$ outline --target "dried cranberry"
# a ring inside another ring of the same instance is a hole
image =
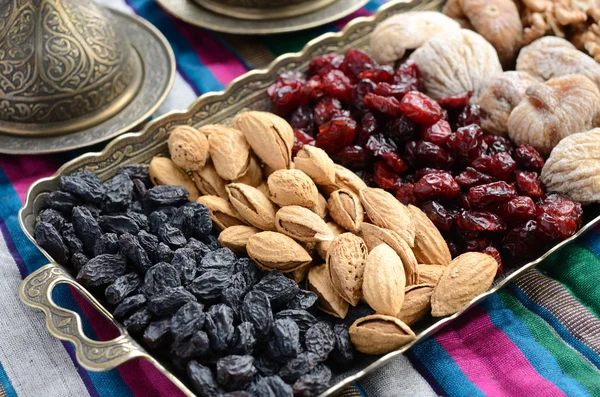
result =
[[[376,85],[371,80],[365,79],[360,81],[354,86],[353,91],[352,98],[352,103],[359,112],[364,113],[368,111],[368,109],[364,103],[364,97],[368,94],[374,92]]]
[[[515,150],[515,159],[520,169],[540,173],[544,165],[544,159],[536,149],[529,145],[522,145]]]
[[[482,156],[474,160],[471,164],[472,167],[479,171],[505,181],[509,181],[513,179],[514,174],[517,168],[517,164],[508,153],[502,152],[491,157],[489,156]]]
[[[372,157],[372,153],[367,149],[363,147],[355,145],[351,145],[344,148],[334,156],[336,162],[347,168],[355,170],[359,170],[367,167]]]
[[[397,152],[385,152],[379,155],[396,173],[401,174],[405,172],[408,168],[408,166],[400,156]]]
[[[404,116],[402,116],[389,121],[385,126],[384,133],[390,138],[398,145],[411,139],[415,136],[417,129],[417,125]]]
[[[507,138],[500,136],[491,135],[487,135],[483,138],[488,147],[488,154],[492,156],[498,153],[505,152],[512,156],[513,152],[513,146],[511,142]]]
[[[417,200],[414,194],[414,184],[410,183],[405,183],[397,189],[396,193],[396,197],[399,201],[405,205],[413,204],[411,205],[417,205]]]
[[[321,99],[324,96],[322,79],[321,76],[315,75],[310,78],[307,82],[305,86],[305,90],[310,100],[317,101]]]
[[[436,174],[430,174],[423,177],[414,185],[414,195],[420,200],[450,199],[455,198],[460,194],[460,187],[449,173],[438,173]]]
[[[305,89],[305,83],[300,80],[287,82],[279,81],[269,87],[267,91],[272,103],[275,112],[280,115],[286,115],[297,107],[308,104],[308,95]]]
[[[397,147],[394,142],[386,137],[381,133],[378,133],[371,136],[368,141],[366,147],[373,152],[374,156],[380,156],[383,154],[391,152],[397,152]]]
[[[340,68],[347,76],[354,79],[358,79],[361,72],[374,68],[376,66],[376,62],[368,55],[362,51],[358,49],[349,49],[346,53]]]
[[[354,143],[360,146],[366,147],[368,141],[372,135],[376,132],[378,127],[376,118],[374,117],[372,113],[368,112],[362,117],[361,122],[361,128],[359,133]]]
[[[471,204],[466,193],[465,194],[464,192],[460,194],[458,198],[458,206],[461,208],[466,210],[471,209]]]
[[[421,124],[433,124],[442,118],[442,109],[433,99],[424,94],[417,91],[411,91],[406,94],[400,103],[400,109],[406,117],[415,122]]]
[[[458,246],[455,242],[451,241],[446,241],[452,258],[454,258],[458,256],[462,253]]]
[[[476,186],[493,182],[495,178],[480,172],[475,169],[471,167],[467,167],[466,169],[455,178],[458,184],[467,189]]]
[[[387,165],[384,161],[380,160],[375,163],[373,170],[374,170],[373,176],[375,184],[379,187],[383,189],[388,190],[394,193],[402,186],[402,178],[398,174],[394,172],[392,168]]]
[[[411,141],[407,142],[404,148],[404,156],[403,156],[405,160],[409,165],[414,166],[416,165],[416,160],[417,142],[415,141]]]
[[[463,111],[458,117],[457,126],[462,127],[467,126],[473,124],[480,125],[481,121],[480,112],[480,105],[467,105]]]
[[[551,194],[538,203],[537,214],[537,223],[540,233],[545,236],[554,241],[558,241],[566,239],[575,233],[581,224],[582,209],[581,204],[561,195],[555,194]]]
[[[394,70],[390,66],[386,65],[379,66],[379,65],[371,69],[363,71],[359,75],[359,79],[369,79],[377,83],[387,82],[391,82],[394,76]]]
[[[379,83],[375,89],[375,93],[382,96],[389,97],[393,97],[400,100],[409,92],[414,90],[411,85],[394,85],[386,83]]]
[[[350,78],[345,75],[342,71],[336,70],[330,70],[323,78],[323,89],[324,93],[345,103],[352,103],[352,97],[353,87]]]
[[[460,230],[470,232],[479,232],[483,231],[490,232],[501,232],[506,230],[506,223],[497,215],[491,212],[475,210],[469,210],[461,212],[457,219],[457,226]]]
[[[541,198],[544,194],[544,190],[542,186],[541,182],[537,173],[518,170],[516,173],[516,183],[518,191],[523,195],[531,197],[533,199],[537,199]]]
[[[301,72],[297,71],[287,71],[283,73],[282,73],[278,76],[276,81],[281,83],[288,84],[297,82],[306,83],[307,79],[305,74]]]
[[[434,124],[426,127],[422,131],[422,138],[424,141],[431,142],[441,147],[443,147],[448,140],[452,134],[451,125],[445,120],[442,119]]]
[[[486,208],[490,206],[500,205],[516,197],[517,197],[517,191],[513,186],[503,181],[499,181],[483,185],[476,186],[469,189],[468,195],[469,202],[476,208]]]
[[[413,90],[420,91],[422,83],[422,78],[418,67],[414,61],[410,60],[401,64],[396,71],[394,75],[393,82],[398,85],[412,86]]]
[[[311,74],[316,75],[323,75],[327,74],[330,70],[339,69],[345,57],[337,54],[329,54],[313,58],[309,65],[309,70]]]
[[[342,112],[342,105],[340,101],[336,99],[332,98],[325,98],[318,103],[314,108],[313,115],[313,119],[317,126],[320,126],[330,121],[332,117]]]
[[[542,243],[539,237],[537,222],[533,220],[517,226],[508,232],[505,237],[503,243],[503,248],[514,258],[525,259],[533,257],[539,250]]]
[[[304,145],[310,145],[315,146],[315,141],[313,137],[307,134],[303,131],[298,129],[294,129],[294,144],[292,150],[292,155],[295,156],[297,152],[301,150]]]
[[[428,201],[421,206],[422,209],[429,218],[440,231],[450,232],[456,218],[451,213],[446,210],[443,205],[435,201]]]
[[[432,168],[427,167],[419,169],[418,169],[415,174],[417,180],[421,178],[426,175],[437,173],[449,173],[447,172],[449,171]]]
[[[443,97],[438,100],[438,103],[444,108],[453,108],[464,107],[468,105],[469,101],[472,96],[472,92],[469,91],[464,93],[450,96]]]
[[[459,229],[457,232],[459,238],[462,242],[464,247],[464,252],[478,252],[483,250],[492,244],[490,237],[484,232],[468,231],[463,231]]]
[[[483,140],[483,132],[480,126],[474,125],[470,125],[458,129],[455,134],[452,134],[449,138],[446,144],[449,151],[457,160],[459,162],[463,164],[468,164],[470,160],[479,157]]]
[[[501,256],[499,252],[496,248],[490,246],[490,247],[485,248],[482,252],[490,256],[495,259],[498,265],[497,270],[496,276],[498,276],[503,273],[503,268]]]
[[[295,129],[299,129],[305,132],[310,135],[314,135],[314,127],[313,114],[312,110],[308,107],[303,106],[296,109],[292,114],[290,120],[290,125]]]
[[[429,166],[441,169],[449,169],[452,165],[454,160],[444,149],[430,142],[418,141],[416,148],[416,162],[422,166]]]
[[[328,153],[333,154],[337,153],[345,147],[352,144],[355,138],[358,126],[355,120],[349,115],[335,115],[328,123],[320,126],[316,141],[316,146],[324,150]]]
[[[498,209],[497,213],[510,225],[516,225],[536,218],[536,206],[531,198],[524,196],[519,196],[501,205]]]
[[[392,97],[386,97],[380,96],[372,93],[368,93],[364,98],[364,105],[369,109],[382,115],[389,117],[399,117],[403,114],[400,110],[400,102]]]

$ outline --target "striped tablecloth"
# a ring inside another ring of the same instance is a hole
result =
[[[394,397],[408,395],[412,397],[444,395],[457,396],[600,396],[600,288],[600,233],[592,230],[586,236],[549,259],[538,270],[529,272],[501,292],[494,295],[461,319],[432,338],[415,347],[406,357],[402,357],[346,390],[344,396]],[[18,224],[17,214],[29,186],[36,179],[53,174],[60,165],[81,152],[53,156],[0,156],[0,351],[0,397],[87,397],[128,397],[181,396],[179,392],[150,365],[143,361],[130,362],[115,370],[103,373],[88,373],[76,363],[73,345],[53,339],[45,328],[43,315],[24,306],[18,299],[18,288],[23,278],[47,262],[24,235]],[[254,48],[248,50],[247,39],[207,32],[176,20],[164,12],[151,0],[97,0],[123,11],[137,13],[157,26],[169,40],[177,57],[178,72],[173,91],[157,113],[186,108],[199,94],[222,89],[234,78],[282,53],[299,50],[309,40],[322,33],[339,29],[352,18],[372,13],[385,0],[374,0],[350,17],[331,25],[305,32],[252,40]],[[84,330],[89,337],[105,340],[115,336],[115,331],[76,293],[64,286],[55,292],[54,298],[58,303],[79,313],[84,319]],[[101,150],[101,145],[90,150]]]

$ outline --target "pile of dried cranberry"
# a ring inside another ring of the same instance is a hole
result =
[[[370,56],[358,49],[351,49],[344,55],[325,55],[313,59],[309,66],[309,76],[299,72],[284,72],[268,90],[275,112],[287,119],[295,130],[294,154],[305,144],[315,145],[325,150],[337,162],[353,170],[369,184],[391,191],[401,202],[415,204],[424,210],[444,235],[454,256],[467,251],[484,251],[500,259],[500,251],[514,263],[535,256],[548,246],[574,234],[580,226],[582,211],[580,204],[560,195],[546,195],[538,177],[545,159],[531,146],[514,147],[508,139],[498,136],[484,135],[480,125],[479,106],[469,104],[471,93],[442,98],[437,102],[421,92],[422,78],[416,65],[409,60],[395,69],[377,64]]]

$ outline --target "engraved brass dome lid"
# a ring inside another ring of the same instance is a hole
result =
[[[89,0],[0,0],[0,132],[21,135],[55,135],[82,130],[107,120],[124,108],[134,97],[142,81],[143,67],[139,56],[119,27],[112,24],[106,11]]]

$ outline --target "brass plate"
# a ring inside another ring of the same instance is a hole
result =
[[[340,33],[328,33],[310,42],[301,52],[283,55],[275,60],[267,69],[251,71],[236,79],[222,92],[205,94],[196,100],[189,109],[167,114],[147,124],[143,131],[125,134],[113,140],[102,152],[85,154],[67,163],[59,169],[55,175],[35,182],[29,189],[24,206],[19,213],[19,222],[27,237],[52,261],[51,257],[35,243],[33,236],[36,217],[42,207],[45,196],[50,192],[57,190],[60,176],[83,170],[94,172],[103,180],[113,176],[122,165],[137,163],[149,163],[153,156],[168,153],[167,142],[168,132],[179,125],[192,125],[197,127],[208,124],[219,123],[229,124],[238,112],[250,110],[271,110],[270,100],[266,92],[267,87],[274,82],[279,73],[290,70],[307,70],[309,62],[314,56],[343,51],[353,47],[368,49],[368,40],[377,23],[394,14],[416,10],[441,10],[444,0],[423,1],[415,0],[411,2],[391,2],[382,7],[373,17],[355,19]],[[382,357],[365,358],[343,373],[334,372],[333,386],[321,396],[326,397],[336,395],[345,387],[410,349],[414,344],[426,339],[464,313],[476,304],[527,270],[533,268],[545,258],[600,223],[600,207],[592,206],[584,209],[585,226],[575,235],[552,248],[541,257],[516,270],[509,270],[502,279],[497,280],[491,290],[474,299],[458,313],[446,318],[429,318],[414,325],[414,330],[418,337],[414,342]],[[53,303],[38,297],[40,293],[30,288],[35,283],[43,295],[54,281],[49,272],[62,279],[68,279],[93,305],[120,329],[127,340],[122,337],[110,342],[112,347],[123,343],[130,347],[138,347],[106,309],[81,286],[69,277],[66,269],[60,265],[52,264],[38,270],[27,278],[22,285],[21,298],[28,304],[46,312],[49,331],[57,337],[68,340],[76,339],[79,346],[90,347],[76,327],[66,330],[57,328],[57,316],[71,316],[57,310]],[[117,361],[125,361],[135,354],[150,361],[189,396],[194,396],[178,378],[169,372],[142,348],[138,352],[130,351],[124,352]],[[117,365],[114,361],[102,360],[93,365],[94,370],[108,370]]]
[[[268,20],[288,18],[310,13],[320,9],[338,0],[309,0],[301,3],[283,6],[264,8],[253,8],[238,6],[225,5],[218,0],[194,0],[199,5],[219,14],[241,19],[256,20]]]
[[[55,136],[18,136],[0,133],[0,153],[15,154],[39,154],[60,152],[89,146],[104,141],[131,130],[147,120],[167,97],[175,78],[176,66],[173,52],[166,38],[152,25],[142,18],[115,10],[110,9],[111,14],[129,37],[139,64],[143,67],[140,86],[132,100],[116,114],[107,120],[81,131]]]
[[[357,10],[366,4],[369,0],[339,0],[312,13],[297,16],[284,19],[268,20],[244,20],[213,12],[200,6],[191,0],[156,0],[164,9],[176,17],[190,24],[216,31],[228,33],[250,35],[262,35],[291,32],[313,28],[342,18]]]

